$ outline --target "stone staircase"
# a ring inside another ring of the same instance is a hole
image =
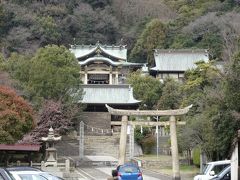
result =
[[[106,156],[113,157],[117,159],[117,157],[118,159],[120,134],[118,133],[113,133],[111,136],[107,135],[98,135],[100,136],[92,135],[84,135],[84,156]],[[79,163],[79,136],[76,138],[71,138],[68,136],[63,136],[61,141],[57,143],[55,147],[57,148],[58,153],[58,157],[61,158],[61,157],[68,158],[76,165],[76,163]],[[95,162],[86,158],[84,163],[85,165],[89,164],[97,164],[100,162]],[[127,146],[126,153],[126,157],[129,158],[129,146]],[[110,164],[107,162],[102,162],[103,166],[104,165]]]
[[[85,152],[84,153],[85,155],[89,155],[93,156],[94,155],[99,156],[97,155],[108,156],[112,156],[116,158],[118,157],[119,145],[119,134],[114,134],[111,136],[85,136],[84,139],[85,140],[84,145]]]
[[[116,158],[118,157],[119,145],[119,133],[113,133],[113,135],[112,136],[106,135],[98,135],[100,136],[92,135],[85,135],[84,138],[84,155],[88,155],[95,156],[93,155],[100,156],[111,156]],[[75,156],[79,156],[79,137],[73,139],[67,136],[63,136],[61,141],[56,144],[56,147],[58,152],[58,156],[65,156],[65,157],[69,156],[73,157]],[[129,153],[129,149],[127,146],[127,152],[126,154],[128,157]]]

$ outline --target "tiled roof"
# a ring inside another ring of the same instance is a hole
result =
[[[107,62],[112,65],[115,66],[138,66],[140,67],[144,65],[141,63],[133,63],[125,61],[120,61],[116,62],[111,60],[111,59],[105,57],[99,56],[95,56],[93,57],[85,59],[87,60],[81,61],[78,63],[81,65],[85,65],[91,62],[98,61],[103,61]]]
[[[154,53],[155,63],[155,67],[151,68],[151,70],[158,71],[185,71],[192,68],[196,67],[195,63],[198,61],[202,60],[206,62],[209,61],[208,53],[207,50],[198,49],[196,50],[189,49],[173,50],[167,50],[169,49],[161,50],[157,49]]]
[[[133,97],[133,93],[132,88],[128,85],[94,85],[91,84],[87,85],[82,85],[84,93],[83,98],[81,102],[83,103],[90,104],[136,104],[140,102]]]
[[[0,144],[0,150],[7,150],[22,151],[39,151],[41,146],[40,145],[24,144]]]

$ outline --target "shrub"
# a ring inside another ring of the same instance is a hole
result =
[[[193,164],[199,167],[200,165],[200,148],[194,148],[193,151]]]
[[[156,143],[155,137],[153,135],[149,135],[147,136],[143,139],[141,143],[143,148],[143,152],[146,154],[150,154],[152,150]]]

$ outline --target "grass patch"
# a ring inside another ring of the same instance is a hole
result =
[[[159,166],[152,167],[148,169],[151,170],[161,173],[162,174],[163,174],[171,176],[172,174],[172,166],[171,168],[172,162],[172,157],[170,156],[164,155],[160,155],[159,154],[158,159],[156,155],[142,155],[144,156],[136,157],[136,159],[146,161],[158,161],[162,162],[163,166],[159,167]],[[180,165],[180,173],[183,178],[183,179],[188,180],[192,180],[195,175],[199,172],[199,168],[195,166],[191,165]],[[182,158],[181,156],[180,159]]]
[[[195,167],[197,166],[189,165],[180,165],[180,171],[187,172],[197,172],[195,173],[199,172],[199,168]]]
[[[184,165],[180,165],[180,173],[182,177],[187,180],[190,179],[192,180],[195,175],[199,172],[199,168],[198,168],[194,166]],[[172,174],[172,167],[161,167],[163,168],[155,169],[151,169],[153,170],[160,173],[171,176]]]
[[[138,159],[149,161],[147,160],[151,161],[152,160],[167,161],[171,161],[172,157],[171,156],[163,155],[159,155],[158,157],[155,155],[142,155],[144,156],[135,157]]]

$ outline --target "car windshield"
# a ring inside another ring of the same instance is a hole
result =
[[[39,175],[24,174],[19,174],[19,177],[23,180],[46,180],[48,179],[44,177]]]
[[[216,173],[214,174],[219,174],[221,172],[227,167],[231,164],[222,164],[220,165],[215,165],[212,170]]]
[[[42,176],[49,180],[61,180],[63,179],[56,176],[50,175],[52,174],[42,173],[41,176]]]
[[[211,166],[211,164],[206,164],[203,169],[202,174],[207,174],[208,171]]]
[[[119,171],[125,173],[138,173],[139,171],[139,169],[135,166],[124,166],[120,167]]]

